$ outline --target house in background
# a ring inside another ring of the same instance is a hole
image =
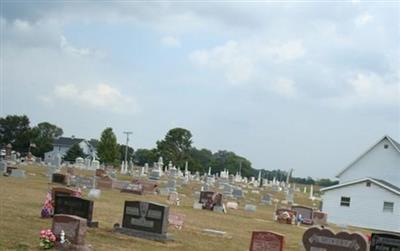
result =
[[[76,138],[74,136],[70,137],[62,137],[56,138],[53,142],[53,150],[45,153],[45,162],[50,162],[53,158],[55,156],[59,154],[62,157],[66,154],[69,149],[75,144],[79,145],[83,151],[85,155],[92,157],[93,156],[97,157],[97,153],[96,148],[97,144],[97,140],[92,139],[90,140],[89,141],[81,138]]]
[[[341,171],[336,177],[339,178],[339,184],[321,189],[323,202],[322,207],[323,211],[328,213],[329,222],[342,225],[349,225],[393,232],[400,232],[400,144],[389,136],[385,136],[371,147],[348,166]]]

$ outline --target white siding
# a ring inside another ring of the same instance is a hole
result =
[[[365,181],[360,183],[325,191],[322,196],[323,202],[323,211],[328,213],[328,221],[335,224],[342,224],[389,231],[400,232],[400,195],[395,194],[371,182],[371,186],[367,187]],[[393,213],[383,212],[383,205],[384,201],[390,202],[394,202],[394,209]],[[340,202],[342,196],[351,198],[350,207],[346,207],[340,206]]]
[[[369,151],[369,152],[363,156],[349,168],[343,173],[339,177],[339,182],[344,183],[348,181],[355,180],[362,178],[369,177],[377,179],[382,179],[392,184],[400,187],[400,152],[397,151],[389,141],[386,138]],[[390,146],[385,150],[384,145]]]

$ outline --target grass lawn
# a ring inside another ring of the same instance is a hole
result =
[[[292,251],[302,250],[301,239],[306,228],[302,226],[279,224],[272,221],[272,216],[275,206],[269,206],[259,205],[260,198],[262,193],[273,193],[275,198],[283,199],[283,193],[278,194],[265,190],[259,195],[250,193],[246,193],[246,201],[257,205],[257,211],[252,213],[243,211],[245,200],[239,200],[239,210],[230,210],[225,214],[204,210],[196,210],[192,208],[194,200],[193,193],[201,188],[198,182],[178,189],[181,199],[181,206],[171,206],[170,212],[182,213],[186,215],[184,226],[180,231],[170,226],[167,230],[173,235],[174,241],[166,243],[146,240],[113,233],[112,228],[114,223],[121,223],[123,211],[124,201],[129,200],[145,200],[167,204],[167,198],[155,195],[148,195],[144,196],[122,193],[117,190],[102,190],[101,197],[94,202],[94,211],[93,220],[99,222],[99,228],[89,229],[86,238],[86,243],[91,244],[94,250],[149,250],[154,251],[169,250],[180,251],[233,250],[244,251],[248,250],[250,244],[251,232],[257,230],[271,230],[285,235],[285,250]],[[52,219],[40,219],[40,212],[48,189],[58,184],[49,184],[46,175],[47,169],[39,166],[24,166],[27,175],[25,179],[0,176],[0,250],[39,250],[39,230],[46,228],[51,228]],[[209,228],[228,232],[226,237],[220,237],[202,234],[204,228]],[[313,205],[303,193],[295,193],[295,201],[300,204]],[[88,190],[83,190],[83,197],[87,196]],[[79,172],[83,175],[94,175],[87,172]],[[119,177],[119,179],[128,179],[132,177]]]

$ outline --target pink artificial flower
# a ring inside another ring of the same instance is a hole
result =
[[[44,235],[46,233],[45,230],[41,230],[40,233],[40,235]]]

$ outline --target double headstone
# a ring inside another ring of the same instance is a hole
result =
[[[77,197],[71,196],[60,195],[56,195],[54,205],[54,214],[66,214],[78,216],[87,219],[87,225],[90,227],[98,227],[98,222],[92,221],[93,211],[94,205],[93,201]]]
[[[304,232],[302,240],[304,246],[306,251],[320,250],[331,251],[365,251],[369,250],[367,237],[360,233],[351,233],[346,231],[335,233],[331,230],[327,228],[311,227]]]
[[[170,237],[167,232],[168,225],[169,207],[164,205],[150,202],[140,201],[125,201],[124,209],[124,213],[121,227],[118,223],[114,225],[114,231],[124,234],[143,238],[147,239],[163,241],[170,239]]]
[[[370,251],[379,251],[383,250],[386,251],[396,251],[400,250],[400,235],[396,234],[382,233],[372,233],[371,238],[371,240]]]
[[[25,172],[25,170],[17,169],[12,169],[10,176],[11,177],[21,178],[25,178],[26,177]]]

